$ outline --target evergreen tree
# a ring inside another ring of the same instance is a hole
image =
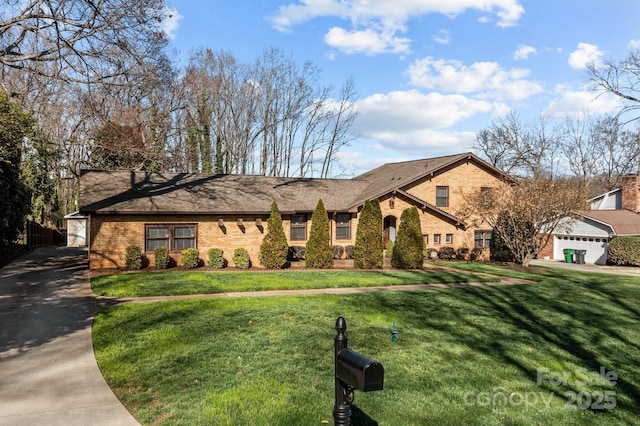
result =
[[[361,212],[356,233],[356,239],[353,257],[354,263],[354,267],[362,269],[381,269],[383,265],[382,216],[379,204],[377,200],[371,202],[367,199]]]
[[[402,211],[401,222],[399,226],[393,251],[392,260],[392,265],[397,268],[408,269],[416,269],[422,267],[424,260],[424,242],[420,225],[419,211],[413,206]]]
[[[267,232],[260,247],[259,259],[262,265],[268,269],[280,269],[284,267],[286,263],[288,250],[288,242],[283,227],[281,216],[276,202],[274,201],[271,206],[271,211],[270,216],[267,222]]]
[[[24,140],[35,136],[35,119],[24,111],[22,106],[11,100],[7,94],[0,90],[0,245],[6,245],[15,241],[20,231],[24,229],[25,218],[30,210],[31,191],[24,183],[21,175],[22,145]]]
[[[320,199],[312,215],[312,221],[309,239],[306,246],[305,261],[306,267],[315,268],[323,268],[327,269],[333,267],[333,255],[330,243],[330,231],[328,215],[322,199]]]

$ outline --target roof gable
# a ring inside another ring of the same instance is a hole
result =
[[[362,204],[368,199],[376,199],[393,191],[404,190],[414,183],[428,176],[433,176],[456,167],[458,165],[470,161],[492,174],[508,182],[514,182],[510,176],[469,152],[461,154],[394,163],[388,163],[354,178],[354,180],[361,180],[371,182],[367,188],[357,200],[357,204]]]

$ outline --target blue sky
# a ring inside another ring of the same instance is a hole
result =
[[[339,88],[347,78],[354,78],[358,95],[358,117],[351,130],[359,136],[340,152],[338,169],[357,174],[383,163],[459,153],[471,150],[476,133],[510,110],[517,112],[523,120],[535,120],[541,113],[557,119],[586,112],[594,114],[614,112],[619,106],[618,100],[609,96],[599,96],[589,88],[586,66],[597,61],[624,59],[632,49],[640,49],[640,0],[423,0],[168,0],[174,15],[167,28],[178,61],[186,63],[192,49],[205,48],[228,51],[242,61],[251,62],[269,47],[279,48],[299,64],[309,59],[322,70],[323,83]]]

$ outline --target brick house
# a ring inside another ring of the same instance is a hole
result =
[[[80,178],[80,214],[89,217],[90,269],[124,267],[125,248],[130,245],[140,246],[149,258],[157,246],[168,246],[174,259],[179,261],[179,253],[183,248],[196,247],[205,260],[209,248],[220,248],[232,267],[231,255],[236,248],[247,248],[253,265],[259,266],[258,255],[273,201],[277,202],[290,246],[305,246],[308,237],[311,215],[319,199],[323,201],[330,217],[331,245],[354,245],[359,213],[366,200],[378,199],[384,218],[384,240],[394,239],[402,210],[415,205],[420,212],[421,227],[427,247],[488,247],[492,229],[485,227],[471,227],[461,219],[465,206],[463,194],[492,187],[504,181],[512,181],[509,176],[471,153],[386,164],[352,179],[283,178],[248,175],[178,174],[132,171],[84,171]]]
[[[577,218],[570,221],[569,229],[554,233],[549,242],[538,255],[538,258],[547,258],[555,260],[564,260],[564,249],[585,250],[585,263],[606,264],[608,244],[611,239],[617,236],[640,236],[640,175],[628,175],[621,178],[621,187],[597,196],[587,200],[588,209],[575,212]]]

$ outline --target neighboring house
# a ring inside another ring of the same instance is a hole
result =
[[[640,182],[637,175],[623,176],[621,188],[616,189],[587,200],[591,209],[575,212],[578,218],[572,221],[568,232],[559,232],[553,235],[552,239],[537,257],[548,257],[555,260],[560,260],[564,259],[563,249],[586,250],[585,257],[585,262],[599,264],[606,264],[608,243],[614,236],[640,236]]]
[[[80,214],[89,217],[90,269],[124,267],[125,250],[128,245],[138,245],[151,258],[155,247],[168,246],[174,259],[179,261],[181,249],[196,247],[205,260],[209,248],[220,248],[231,265],[232,252],[237,248],[246,248],[254,265],[259,266],[258,256],[272,202],[277,202],[290,246],[305,246],[309,234],[311,215],[319,199],[323,200],[330,218],[331,245],[354,245],[359,213],[366,200],[379,200],[382,212],[385,241],[394,240],[402,211],[413,205],[420,210],[421,227],[427,247],[488,247],[492,229],[485,227],[471,228],[459,217],[465,209],[463,194],[513,181],[509,176],[471,153],[386,164],[352,179],[282,178],[248,175],[177,174],[131,171],[84,171],[80,178]]]

